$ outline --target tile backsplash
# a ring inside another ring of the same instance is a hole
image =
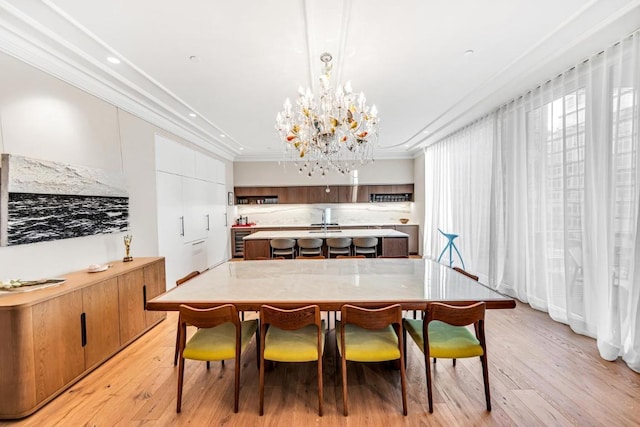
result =
[[[388,224],[400,224],[399,218],[409,218],[409,224],[418,222],[414,215],[414,202],[394,202],[392,203],[361,203],[339,204],[304,204],[296,205],[292,204],[268,205],[248,205],[236,206],[237,217],[244,216],[248,217],[248,221],[262,226],[279,225],[307,225],[321,222],[323,210],[331,207],[331,222],[343,225],[365,225]]]

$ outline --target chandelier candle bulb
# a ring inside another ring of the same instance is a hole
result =
[[[363,92],[354,95],[350,80],[333,91],[330,79],[331,75],[331,54],[323,53],[320,58],[324,65],[323,74],[320,78],[319,93],[316,97],[310,89],[299,88],[295,112],[289,97],[285,100],[282,111],[276,115],[276,129],[280,137],[284,141],[285,151],[295,163],[299,171],[311,176],[318,173],[323,176],[328,172],[333,170],[345,175],[360,166],[373,162],[373,151],[378,139],[378,111],[374,104],[370,109],[366,104],[366,98]]]

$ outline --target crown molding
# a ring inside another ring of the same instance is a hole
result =
[[[74,40],[75,44],[63,38],[4,0],[0,0],[0,51],[18,59],[138,117],[203,149],[222,158],[233,161],[239,152],[216,137],[221,132],[213,125],[209,125],[210,129],[192,123],[185,117],[189,109],[187,105],[175,96],[126,63],[124,68],[130,75],[126,76],[115,71],[87,51],[103,51],[105,58],[110,52],[104,46],[70,23],[65,32],[79,36],[82,40]],[[48,20],[56,13],[43,4],[36,5]],[[83,50],[77,46],[81,45],[88,48]],[[138,79],[133,81],[130,76]]]

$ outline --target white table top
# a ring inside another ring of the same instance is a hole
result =
[[[486,300],[488,308],[515,308],[515,301],[492,290],[447,267],[427,259],[378,259],[279,260],[227,262],[210,270],[148,302],[146,307],[151,310],[177,310],[181,303],[203,308],[232,302],[241,310],[258,310],[261,304],[270,304],[283,307],[291,307],[309,304],[318,304],[322,310],[339,310],[343,304],[350,303],[365,306],[378,306],[400,302],[406,310],[422,309],[427,301],[438,301],[460,304]]]
[[[347,229],[343,230],[329,230],[325,232],[317,232],[320,230],[285,230],[259,231],[244,237],[243,240],[255,240],[281,238],[290,238],[294,239],[303,238],[319,238],[323,239],[337,237],[347,237],[351,238],[360,237],[390,237],[409,238],[408,234],[392,229]]]

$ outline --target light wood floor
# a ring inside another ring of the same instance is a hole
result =
[[[324,416],[318,418],[315,364],[280,364],[266,376],[265,416],[258,417],[258,377],[255,348],[251,346],[243,357],[239,413],[233,414],[233,362],[229,360],[224,367],[214,362],[208,372],[204,363],[187,361],[182,413],[175,413],[177,370],[173,365],[176,314],[171,312],[165,321],[32,416],[16,422],[0,422],[0,426],[81,426],[142,425],[309,426],[313,425],[378,426],[404,425],[417,426],[443,425],[450,426],[506,425],[537,426],[627,426],[640,425],[640,375],[632,371],[622,362],[606,362],[597,355],[595,340],[574,334],[568,327],[554,322],[544,313],[535,311],[522,303],[514,310],[489,310],[486,324],[493,412],[485,412],[481,370],[478,358],[459,360],[456,368],[447,360],[439,360],[435,369],[434,414],[428,414],[422,354],[412,342],[408,346],[408,375],[409,415],[405,418],[401,413],[398,372],[383,365],[350,364],[348,368],[350,415],[343,418],[340,378],[335,369],[335,349],[332,332],[328,337],[323,381],[325,385]]]

